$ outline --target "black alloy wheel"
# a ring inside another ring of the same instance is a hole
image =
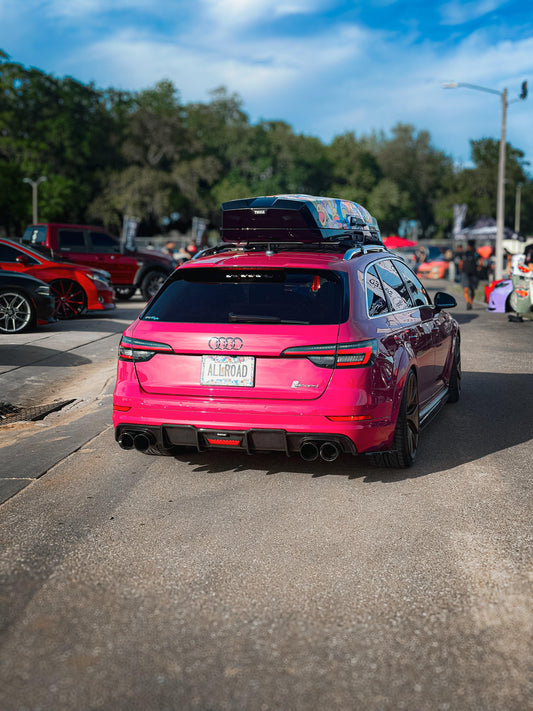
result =
[[[461,364],[460,343],[457,341],[454,352],[454,357],[451,370],[448,391],[448,402],[453,403],[457,402],[459,400],[461,392],[461,383],[462,375]]]
[[[0,332],[13,334],[23,332],[31,328],[35,323],[35,309],[29,298],[17,290],[10,289],[0,292]]]
[[[143,279],[141,286],[141,291],[144,299],[148,301],[155,295],[168,276],[165,273],[158,270],[152,270],[146,274],[146,275]]]
[[[117,300],[124,301],[128,300],[133,297],[136,291],[136,287],[115,286],[114,288],[115,296]]]
[[[414,463],[418,447],[420,425],[418,387],[416,374],[411,370],[407,376],[403,391],[392,447],[388,452],[375,454],[374,461],[377,466],[392,468],[407,468]]]
[[[87,303],[87,298],[85,292],[80,284],[72,280],[66,279],[58,279],[50,283],[51,290],[55,298],[55,304],[54,315],[56,319],[65,320],[76,318],[85,311]]]

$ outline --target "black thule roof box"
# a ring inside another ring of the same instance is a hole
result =
[[[222,220],[221,233],[223,242],[240,243],[316,243],[344,241],[351,238],[352,243],[382,245],[381,235],[376,221],[364,207],[353,202],[341,199],[297,194],[263,196],[229,201],[222,204]]]

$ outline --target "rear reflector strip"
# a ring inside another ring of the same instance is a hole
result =
[[[210,439],[206,438],[208,443],[212,445],[219,445],[238,446],[241,444],[241,440],[218,439]]]
[[[121,412],[127,412],[132,409],[131,408],[130,406],[123,406],[113,405],[113,410]]]
[[[371,416],[367,415],[363,415],[359,416],[326,416],[327,419],[334,422],[342,422],[359,421],[363,421],[372,420]]]

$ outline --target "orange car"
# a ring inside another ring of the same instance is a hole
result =
[[[448,277],[449,263],[445,260],[442,251],[437,247],[428,247],[425,261],[418,266],[417,275],[419,278],[438,279],[445,279]]]

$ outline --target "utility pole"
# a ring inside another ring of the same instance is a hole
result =
[[[518,182],[516,187],[515,204],[515,216],[514,229],[515,233],[519,234],[520,228],[520,222],[521,200],[521,193],[522,183]]]
[[[501,135],[499,150],[498,179],[497,194],[497,226],[495,250],[495,279],[499,280],[503,278],[503,262],[504,250],[503,246],[504,232],[505,192],[505,174],[506,152],[506,124],[507,100],[507,89],[505,88],[501,93],[502,106]]]
[[[463,87],[499,95],[502,103],[501,132],[499,151],[498,175],[497,184],[497,210],[496,221],[497,225],[495,249],[495,280],[502,280],[504,268],[503,263],[504,248],[503,250],[504,228],[505,196],[505,174],[506,152],[506,118],[507,106],[515,101],[524,100],[527,96],[527,81],[523,81],[521,89],[521,93],[518,98],[510,102],[507,101],[507,88],[500,92],[500,91],[485,87],[461,82],[447,82],[443,84],[443,88],[448,88],[452,89]]]
[[[31,185],[32,189],[32,220],[35,225],[38,221],[38,197],[37,190],[40,183],[47,180],[47,176],[41,176],[35,181],[29,178],[24,178],[23,182]]]

